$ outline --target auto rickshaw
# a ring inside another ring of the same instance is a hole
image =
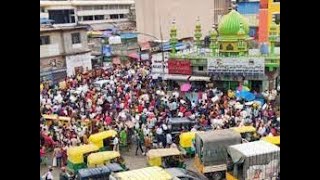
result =
[[[48,114],[44,114],[41,116],[45,119],[47,126],[50,126],[51,125],[58,120],[58,115],[54,114],[46,115]]]
[[[67,170],[75,174],[80,169],[86,168],[87,166],[87,158],[90,153],[98,152],[99,148],[95,145],[93,144],[89,144],[87,145],[83,145],[74,147],[70,147],[67,151],[68,160],[67,161]]]
[[[112,150],[111,144],[113,143],[111,141],[114,136],[117,135],[117,132],[113,130],[107,130],[109,131],[105,131],[90,135],[89,139],[89,142],[94,144],[98,147],[100,151],[111,150]]]
[[[102,151],[104,152],[91,153],[88,157],[87,162],[87,166],[91,168],[94,167],[100,167],[106,165],[110,163],[117,163],[125,170],[127,169],[123,159],[120,155],[120,153],[116,151]]]
[[[210,131],[202,132],[197,132],[195,140],[196,153],[195,157],[194,164],[197,170],[206,176],[210,179],[216,180],[220,180],[225,179],[227,170],[227,147],[231,145],[241,144],[242,139],[240,133],[230,129],[223,129],[221,130]]]
[[[180,133],[183,129],[183,128],[189,131],[196,123],[196,121],[194,121],[189,118],[184,117],[182,118],[169,118],[168,123],[168,128],[171,132],[171,134],[175,135]]]
[[[78,180],[96,180],[105,179],[109,179],[111,172],[109,168],[105,166],[101,167],[95,168],[81,169],[80,169],[77,174],[75,179]]]
[[[139,169],[123,172],[116,173],[111,175],[109,178],[111,180],[150,180],[154,179],[161,180],[173,180],[174,178],[173,176],[169,174],[166,170],[160,167],[154,166],[155,167],[150,167]]]
[[[101,179],[105,180],[109,180],[111,173],[123,172],[124,171],[122,167],[118,164],[116,163],[112,163],[105,166],[93,168],[80,169],[76,175],[75,178],[75,180],[101,180]]]
[[[195,134],[197,133],[193,132],[183,132],[185,133],[181,133],[179,137],[180,143],[179,141],[180,147],[180,148],[182,151],[184,155],[184,151],[186,155],[191,155],[191,156],[195,154],[195,148],[193,144],[194,144],[195,138]]]
[[[269,137],[265,137],[261,138],[261,140],[271,143],[278,146],[279,148],[280,146],[280,136],[267,136]]]
[[[185,168],[186,166],[186,165],[183,160],[182,153],[176,148],[165,148],[163,149],[152,149],[148,151],[147,156],[148,165],[151,166],[160,166],[164,168],[176,167]]]
[[[258,136],[256,132],[256,128],[252,126],[241,126],[243,127],[238,127],[230,128],[241,134],[241,136],[243,140],[243,142],[250,142],[258,140]]]

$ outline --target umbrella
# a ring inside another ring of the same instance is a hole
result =
[[[237,97],[240,97],[247,101],[253,101],[255,99],[255,95],[252,93],[248,91],[239,91],[241,92],[237,93]]]
[[[191,84],[187,83],[186,83],[182,85],[181,84],[180,91],[182,92],[186,92],[190,90],[191,88]]]
[[[246,86],[239,86],[237,89],[240,91],[250,91],[250,89]]]

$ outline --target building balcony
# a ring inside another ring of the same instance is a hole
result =
[[[99,15],[103,15],[120,14],[127,14],[129,13],[129,9],[116,9],[114,10],[78,10],[77,13],[78,16],[86,16]]]

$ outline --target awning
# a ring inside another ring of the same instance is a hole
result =
[[[128,57],[138,60],[140,59],[139,54],[135,52],[131,53],[128,55]]]
[[[187,81],[190,76],[191,75],[185,75],[171,74],[168,74],[164,75],[163,79],[166,80],[176,80]]]
[[[189,81],[204,81],[209,82],[210,81],[210,77],[202,76],[190,76]]]
[[[158,79],[160,76],[160,74],[158,74],[154,73],[156,74],[151,74],[149,75],[153,78],[151,79]]]

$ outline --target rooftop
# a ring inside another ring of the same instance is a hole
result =
[[[79,29],[83,29],[87,30],[87,26],[83,26],[79,25],[75,26],[68,26],[58,27],[50,25],[41,25],[40,28],[40,32],[44,32],[57,31],[67,31]]]

